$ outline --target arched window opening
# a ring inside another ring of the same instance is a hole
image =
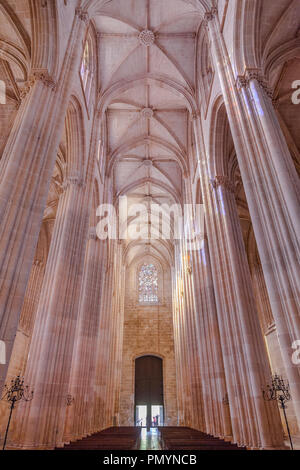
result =
[[[157,270],[154,265],[150,263],[151,264],[144,263],[141,268],[139,272],[139,276],[138,280],[139,286],[139,303],[158,303],[158,274]]]
[[[203,101],[205,111],[209,103],[210,97],[214,76],[214,70],[210,46],[206,35],[204,34],[200,39],[199,47],[199,51],[201,51],[201,54],[199,58],[199,69],[201,72],[199,75],[199,87],[200,87],[199,91],[200,95],[204,98]]]
[[[87,103],[89,102],[90,93],[91,91],[94,74],[93,53],[92,41],[89,36],[85,43],[83,55],[81,64],[80,73],[81,78],[84,92]]]
[[[86,90],[88,79],[90,72],[90,60],[89,43],[90,42],[86,41],[81,66],[81,76],[83,84],[84,90]]]

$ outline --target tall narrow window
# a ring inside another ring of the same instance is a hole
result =
[[[85,43],[83,55],[80,70],[80,74],[82,82],[84,92],[87,104],[89,104],[89,100],[92,87],[92,84],[94,76],[94,65],[93,50],[92,41],[89,36]]]
[[[157,270],[153,264],[146,264],[146,263],[142,265],[139,274],[139,303],[153,303],[158,302],[158,275]]]
[[[90,56],[89,45],[89,41],[86,41],[81,66],[81,76],[84,89],[85,91],[87,86],[87,85],[90,72],[91,72],[90,67]]]

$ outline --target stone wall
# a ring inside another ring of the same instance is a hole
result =
[[[122,362],[122,371],[120,401],[120,420],[119,424],[122,426],[134,424],[134,415],[135,359],[140,356],[145,355],[155,355],[163,358],[164,404],[165,425],[177,425],[177,410],[176,379],[174,349],[173,326],[171,303],[167,302],[151,306],[140,305],[136,302],[129,302],[127,298],[124,319],[124,332]],[[126,293],[129,292],[128,285],[134,281],[136,270],[132,269],[126,276],[127,282]],[[170,283],[164,279],[164,292],[169,298],[170,288]]]

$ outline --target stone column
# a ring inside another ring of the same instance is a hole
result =
[[[251,267],[251,273],[253,285],[260,321],[262,330],[265,335],[268,333],[270,327],[274,326],[274,320],[266,287],[265,281],[260,262],[257,260]]]
[[[99,353],[99,360],[103,360],[103,364],[101,364],[101,368],[103,375],[100,379],[103,393],[102,396],[103,403],[99,414],[103,416],[102,418],[104,427],[108,427],[113,425],[112,419],[113,413],[113,397],[112,386],[114,366],[114,356],[115,352],[113,347],[114,335],[114,323],[115,319],[114,300],[114,264],[111,246],[114,246],[114,242],[110,241],[109,257],[110,259],[108,271],[107,275],[108,279],[107,286],[107,292],[105,302],[106,321],[104,323],[107,335],[106,342],[106,351],[101,357]],[[101,340],[101,349],[99,350],[103,351],[104,342],[103,344]]]
[[[186,342],[184,341],[185,335],[184,315],[185,315],[183,295],[184,295],[183,288],[183,278],[181,254],[181,241],[175,240],[174,261],[175,261],[174,278],[174,297],[176,300],[175,310],[173,315],[174,337],[176,371],[177,390],[178,408],[178,425],[182,426],[186,425],[187,419],[187,410],[189,407],[189,403],[188,372],[188,368],[186,360],[186,351],[185,353]]]
[[[105,394],[107,382],[107,364],[110,356],[110,352],[108,347],[109,341],[110,311],[107,305],[107,298],[109,293],[107,292],[108,284],[107,259],[107,242],[105,242],[103,254],[102,276],[103,288],[103,294],[100,300],[99,310],[101,312],[98,337],[95,352],[96,359],[95,376],[95,380],[93,386],[94,403],[92,409],[92,432],[97,432],[106,427],[105,417]]]
[[[178,324],[179,348],[181,376],[181,383],[182,415],[182,422],[179,424],[186,426],[191,426],[192,410],[192,402],[191,381],[190,372],[191,366],[189,354],[190,341],[189,320],[189,313],[188,294],[185,276],[185,262],[184,258],[185,254],[185,240],[180,240],[178,245],[177,274],[179,277],[179,282],[178,286],[179,290],[178,295],[179,300],[178,305]]]
[[[185,240],[182,240],[182,250],[181,254],[182,258],[182,272],[184,291],[184,312],[183,317],[184,325],[183,342],[185,350],[187,366],[186,372],[188,380],[185,384],[185,392],[189,397],[187,409],[188,413],[186,417],[186,425],[195,428],[199,428],[199,419],[201,423],[202,414],[201,405],[202,405],[201,394],[201,383],[199,375],[199,368],[198,363],[199,353],[197,341],[195,333],[195,325],[194,321],[195,307],[191,289],[191,266]]]
[[[112,297],[109,299],[112,306],[111,315],[110,353],[110,357],[108,373],[108,395],[106,400],[108,404],[109,417],[108,418],[111,425],[117,425],[116,419],[117,419],[119,384],[120,377],[119,370],[122,365],[120,355],[122,352],[123,324],[123,312],[120,311],[120,303],[119,305],[120,295],[119,289],[120,283],[122,253],[122,245],[113,240],[111,243],[113,265],[112,269],[113,273],[112,280]]]
[[[275,321],[282,353],[298,420],[300,427],[300,380],[299,367],[291,362],[293,352],[292,343],[300,338],[300,306],[298,284],[300,276],[299,249],[299,200],[300,196],[299,183],[294,165],[272,104],[271,97],[265,82],[256,71],[247,70],[244,77],[238,77],[239,93],[233,73],[232,66],[221,31],[216,9],[214,9],[204,17],[208,26],[216,67],[222,90],[246,195],[272,309]]]
[[[177,259],[178,255],[178,248],[179,242],[176,240],[174,240],[174,266],[172,269],[172,296],[173,300],[172,304],[173,308],[173,320],[174,342],[175,365],[176,367],[176,378],[177,410],[177,424],[181,425],[183,405],[182,390],[183,383],[182,378],[182,371],[181,350],[180,345],[179,322],[179,318],[180,314],[179,309],[179,297],[178,276],[179,276]]]
[[[60,198],[39,304],[37,310],[35,323],[30,350],[30,356],[25,375],[26,381],[34,391],[34,400],[19,407],[20,443],[23,448],[45,449],[54,447],[62,444],[65,417],[76,326],[79,307],[79,298],[83,274],[83,268],[90,213],[91,196],[93,188],[94,156],[90,158],[85,181],[78,175],[70,173],[63,185],[64,191]]]
[[[25,370],[28,357],[28,353],[35,319],[35,316],[39,300],[45,269],[45,263],[43,260],[36,258],[33,263],[29,282],[27,288],[25,299],[21,313],[19,325],[17,330],[17,334],[11,359],[8,370],[8,378],[19,374],[24,375]]]
[[[47,70],[33,70],[28,86],[28,92],[20,107],[0,162],[0,217],[1,221],[0,236],[0,339],[5,342],[7,363],[0,366],[0,392],[5,379],[18,323],[37,243],[58,148],[64,125],[64,119],[68,103],[74,74],[78,72],[82,50],[78,45],[82,41],[85,28],[81,10],[76,10],[77,14],[74,20],[72,31],[65,55],[60,81],[56,83],[54,78],[49,76]]]
[[[119,241],[118,252],[118,259],[119,265],[117,268],[118,284],[117,282],[118,301],[118,305],[116,327],[116,331],[118,335],[117,349],[116,368],[116,385],[115,394],[116,398],[115,403],[115,412],[114,416],[116,420],[116,425],[119,425],[120,409],[121,382],[122,376],[122,353],[123,349],[124,329],[124,316],[125,310],[124,306],[125,294],[125,267],[123,264],[123,246]]]
[[[194,126],[202,191],[205,206],[208,238],[212,260],[212,267],[222,347],[234,440],[240,445],[245,445],[252,448],[269,448],[280,447],[283,442],[282,431],[277,404],[263,401],[262,389],[269,380],[271,373],[256,309],[250,273],[234,196],[234,186],[226,175],[216,175],[210,183],[208,173],[205,153],[201,137],[202,133],[200,118],[195,118]]]
[[[229,439],[231,435],[230,417],[228,406],[224,405],[223,400],[226,396],[226,386],[215,300],[212,281],[207,239],[201,240],[205,228],[200,226],[200,220],[195,220],[195,215],[199,213],[194,206],[194,211],[191,210],[189,215],[186,219],[186,234],[187,240],[185,244],[186,253],[184,267],[184,274],[186,285],[185,292],[189,302],[189,307],[186,313],[190,337],[185,341],[190,357],[189,367],[191,379],[191,387],[193,403],[192,408],[192,415],[198,415],[200,430],[216,436]],[[187,178],[186,183],[186,202],[192,206],[192,195],[190,183]],[[197,229],[201,233],[196,233]]]
[[[111,336],[112,320],[111,316],[112,310],[112,266],[109,260],[109,245],[112,241],[106,243],[106,260],[103,271],[104,281],[104,294],[101,303],[101,310],[102,312],[99,330],[98,342],[96,350],[97,361],[96,366],[96,377],[94,389],[95,401],[93,415],[93,419],[94,433],[109,426],[109,412],[110,412],[108,403],[109,397],[108,389],[109,387],[109,365],[111,358],[110,340]]]
[[[12,353],[8,369],[6,382],[8,383],[19,374],[23,377],[27,362],[33,326],[45,269],[44,261],[40,259],[35,259],[33,264],[24,302],[20,318],[19,326],[17,330]],[[9,415],[9,408],[6,401],[0,401],[0,437],[4,438],[7,423]],[[10,426],[9,435],[9,440],[14,440],[15,433],[18,428],[18,423],[12,421]],[[2,439],[0,440],[1,444],[3,444]]]
[[[254,156],[252,165],[249,169],[251,179],[249,183],[255,191],[258,201],[255,201],[258,213],[265,222],[256,236],[262,264],[263,271],[268,291],[286,371],[288,376],[299,427],[300,427],[300,374],[299,367],[292,363],[291,357],[294,352],[291,348],[293,342],[300,338],[300,299],[298,286],[300,275],[300,247],[299,243],[300,225],[299,209],[300,205],[300,192],[299,179],[272,103],[271,94],[263,78],[257,71],[246,71],[245,76],[239,78],[238,82],[242,97],[241,101],[248,121],[251,126],[251,134],[254,138],[254,146],[253,141],[250,137],[247,143]],[[263,245],[264,250],[260,249]]]
[[[202,248],[196,252],[193,252],[193,264],[195,301],[197,306],[198,334],[198,343],[202,345],[203,365],[203,407],[206,414],[206,432],[231,441],[232,434],[229,407],[226,399],[227,397],[227,390],[222,352],[215,297],[211,269],[210,256],[207,238],[205,235]]]
[[[100,241],[97,237],[95,228],[93,226],[90,230],[85,260],[84,279],[81,290],[81,297],[75,339],[75,343],[73,356],[69,389],[69,393],[75,400],[68,409],[68,413],[66,421],[64,441],[67,442],[81,438],[86,435],[93,432],[93,428],[92,421],[93,417],[94,395],[94,388],[96,376],[96,369],[98,336],[102,333],[100,329],[101,318],[104,313],[100,308],[103,294],[104,270],[103,268],[104,241]]]
[[[191,221],[193,217],[192,204],[192,192],[189,178],[185,178],[185,209],[189,208],[189,213],[184,215],[186,219],[185,232],[185,238],[182,242],[182,271],[184,283],[185,316],[186,332],[184,336],[185,340],[184,342],[187,352],[191,400],[190,406],[191,410],[191,427],[205,431],[205,409],[210,408],[210,402],[204,404],[203,399],[203,389],[205,386],[203,379],[203,372],[205,365],[203,358],[201,341],[199,337],[198,324],[199,317],[202,313],[197,308],[194,289],[194,281],[195,273],[192,268],[193,264],[193,255],[195,254],[191,241],[192,226]]]

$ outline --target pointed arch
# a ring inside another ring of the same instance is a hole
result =
[[[199,14],[203,16],[203,15],[211,10],[215,5],[215,1],[213,0],[183,0],[181,1],[188,4],[192,4],[199,12]],[[83,0],[82,5],[84,9],[89,11],[90,16],[92,16],[96,15],[99,11],[101,7],[105,6],[110,0]]]
[[[103,114],[111,102],[118,96],[131,88],[135,88],[142,85],[149,84],[153,84],[159,87],[167,89],[184,100],[188,110],[191,114],[196,113],[197,107],[194,95],[185,87],[181,84],[173,80],[166,76],[152,73],[148,73],[140,75],[136,78],[131,80],[122,80],[114,84],[103,93],[98,103],[98,112]]]
[[[196,87],[196,93],[197,99],[199,103],[203,100],[205,115],[209,103],[214,76],[215,73],[213,61],[211,55],[211,51],[206,28],[202,25],[199,30],[198,37],[196,44],[196,65],[195,69],[196,75],[195,79]]]
[[[42,2],[34,0],[30,0],[30,6],[32,26],[32,51],[31,68],[34,70],[46,70],[51,77],[57,76],[59,64],[59,46],[58,42],[59,38],[59,23],[58,14],[59,8],[57,4],[57,0],[53,0],[50,2]]]
[[[281,66],[285,63],[292,59],[296,57],[300,58],[300,37],[297,37],[281,45],[271,52],[271,53],[266,59],[264,66],[264,72],[267,78],[271,75],[272,71]]]
[[[243,75],[246,68],[255,68],[259,67],[261,58],[260,29],[260,22],[261,0],[244,0],[241,2],[236,2],[235,16],[233,36],[234,46],[234,59],[235,71],[237,75]]]
[[[220,94],[215,100],[212,107],[212,112],[210,124],[210,137],[209,150],[210,160],[209,158],[210,166],[209,166],[211,177],[217,175],[224,175],[228,176],[229,164],[229,159],[232,153],[232,148],[234,147],[228,118],[223,98]]]
[[[24,48],[24,53],[27,60],[29,60],[31,56],[31,42],[30,37],[19,18],[14,11],[7,1],[8,0],[1,0],[0,5],[0,9],[6,17],[9,23],[12,27]]]
[[[78,99],[75,95],[72,94],[68,107],[65,120],[66,136],[67,146],[66,153],[67,175],[75,176],[81,179],[84,177],[85,151],[85,136],[83,114],[81,105]]]
[[[152,136],[146,135],[142,135],[141,137],[132,139],[129,141],[122,144],[116,149],[112,153],[109,158],[107,168],[107,175],[111,174],[112,169],[118,159],[120,155],[144,143],[151,143],[155,144],[164,149],[172,152],[174,156],[174,160],[178,163],[184,176],[188,175],[188,169],[186,161],[182,153],[171,144],[160,138]]]
[[[152,185],[157,187],[170,194],[173,198],[176,203],[181,204],[180,198],[178,194],[172,187],[168,186],[161,181],[154,178],[149,178],[145,177],[127,185],[120,190],[116,195],[114,201],[114,205],[117,202],[119,197],[123,195],[126,195],[128,192],[143,186],[146,183],[151,183]]]

